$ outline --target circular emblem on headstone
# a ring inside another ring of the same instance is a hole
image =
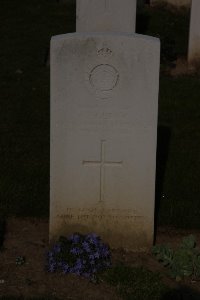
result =
[[[91,71],[89,77],[89,81],[92,87],[98,92],[108,92],[114,89],[114,88],[117,84],[118,83],[119,75],[116,69],[112,66],[108,64],[102,64],[95,66]]]

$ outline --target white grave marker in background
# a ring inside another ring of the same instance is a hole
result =
[[[131,33],[135,32],[136,14],[136,0],[83,0],[77,0],[77,10],[76,31],[79,32],[108,32],[106,31],[113,32],[122,32]]]
[[[189,63],[195,63],[195,61],[200,61],[200,0],[192,0],[191,10],[190,23],[189,40],[188,55],[188,59]]]
[[[145,250],[152,245],[154,225],[154,208],[155,186],[157,117],[159,74],[159,64],[160,44],[158,39],[134,34],[94,33],[67,34],[53,37],[51,41],[51,173],[50,240],[54,240],[63,234],[96,232],[113,247],[122,247],[134,250]]]

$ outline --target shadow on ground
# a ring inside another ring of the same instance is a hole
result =
[[[188,287],[184,286],[183,286],[178,289],[172,290],[171,290],[164,295],[160,300],[199,300],[200,298],[200,293],[197,293],[199,292],[193,290]]]
[[[199,300],[200,298],[200,293],[197,292],[185,286],[184,286],[179,289],[173,290],[171,290],[164,295],[160,300]],[[28,298],[20,297],[7,296],[3,297],[0,297],[0,300],[40,300],[56,300],[56,298],[54,296],[53,298],[47,297],[40,297]]]
[[[169,146],[171,134],[171,130],[170,127],[164,126],[158,126],[157,135],[157,153],[156,174],[156,187],[155,208],[155,228],[157,228],[159,211],[161,201],[162,201],[163,192],[163,188],[165,173],[168,156],[169,150]]]

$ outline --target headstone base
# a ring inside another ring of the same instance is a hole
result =
[[[127,210],[118,212],[114,209],[107,210],[107,211],[94,208],[88,209],[67,209],[66,214],[58,215],[55,219],[53,227],[51,231],[50,241],[56,241],[62,235],[67,236],[73,233],[78,232],[83,234],[87,234],[93,232],[99,235],[103,240],[109,244],[111,248],[121,248],[133,251],[148,251],[152,247],[153,235],[153,220],[148,220],[141,216],[131,214],[131,210]]]

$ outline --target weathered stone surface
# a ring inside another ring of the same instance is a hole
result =
[[[113,247],[122,247],[133,250],[144,250],[152,245],[154,221],[154,200],[156,157],[157,114],[159,75],[159,59],[160,47],[158,39],[139,35],[90,33],[76,33],[57,36],[53,37],[51,43],[51,173],[50,237],[52,241],[62,234],[69,234],[75,232],[96,232]]]
[[[136,0],[77,0],[77,9],[76,32],[120,32],[131,33],[135,32],[136,12]]]
[[[191,12],[190,23],[189,41],[188,54],[188,60],[190,64],[194,64],[198,62],[199,64],[200,60],[200,1],[198,0],[192,0]]]

